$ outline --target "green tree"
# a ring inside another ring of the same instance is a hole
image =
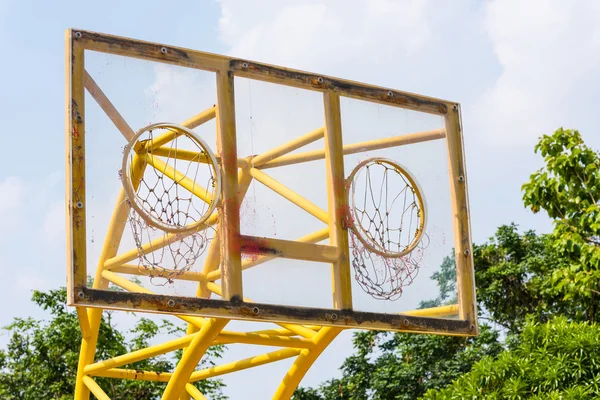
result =
[[[538,235],[531,230],[520,234],[516,224],[500,226],[495,234],[486,244],[474,246],[474,256],[477,290],[477,297],[481,318],[502,326],[508,334],[519,332],[527,316],[535,315],[537,320],[544,321],[556,314],[567,315],[574,318],[579,314],[580,305],[564,299],[554,288],[552,278],[556,272],[568,266],[555,249],[553,238],[548,235]]]
[[[460,377],[445,389],[428,391],[423,398],[428,400],[461,399],[583,399],[600,398],[600,325],[583,322],[570,322],[564,317],[559,317],[543,324],[531,321],[526,324],[522,333],[508,341],[509,350],[500,354],[497,358],[487,357],[476,364],[470,372]]]
[[[473,338],[454,337],[371,331],[358,332],[354,335],[353,344],[357,353],[345,360],[341,368],[343,377],[325,382],[317,388],[299,388],[294,395],[293,400],[362,400],[367,398],[376,400],[393,399],[416,399],[430,389],[444,387],[466,372],[470,371],[473,364],[484,357],[497,355],[502,349],[498,339],[498,333],[483,323],[480,336]],[[443,260],[439,271],[433,274],[431,279],[435,280],[440,293],[434,300],[421,302],[421,308],[437,306],[456,303],[456,273],[454,253]]]
[[[81,336],[77,314],[66,307],[66,290],[63,288],[46,292],[34,291],[32,301],[52,315],[49,321],[37,320],[30,318],[15,318],[11,324],[3,329],[11,335],[6,349],[0,350],[0,398],[4,400],[53,399],[72,399],[77,368]],[[169,333],[181,334],[182,330],[165,320],[159,325],[150,319],[140,318],[127,337],[111,324],[109,318],[102,318],[97,348],[97,359],[105,359],[148,346],[153,338],[160,334]],[[96,378],[96,382],[101,386],[111,399],[159,399],[164,389],[164,384],[159,382]],[[130,364],[126,368],[163,372],[172,371],[182,352],[178,352],[172,357],[163,356]],[[219,379],[197,382],[197,387],[212,399],[224,399],[221,391],[223,384]],[[210,349],[208,356],[203,359],[199,367],[204,368],[214,364],[212,360],[221,356],[222,347]]]
[[[591,321],[598,321],[600,311],[600,154],[585,145],[578,131],[560,128],[552,135],[544,135],[534,149],[544,157],[545,166],[530,176],[530,181],[523,185],[524,203],[534,212],[544,211],[553,219],[554,227],[552,234],[554,247],[562,257],[569,261],[563,268],[553,271],[552,284],[555,289],[564,299],[581,305],[579,317]]]
[[[327,382],[317,388],[299,389],[294,396],[299,400],[344,399],[416,399],[427,390],[427,398],[524,398],[535,395],[539,398],[590,398],[598,395],[598,356],[584,358],[583,352],[598,352],[597,326],[588,322],[598,321],[600,293],[600,155],[585,146],[578,131],[558,129],[552,136],[543,136],[534,150],[544,157],[545,167],[536,172],[523,187],[525,205],[535,212],[545,210],[554,222],[554,231],[548,235],[538,235],[532,231],[520,233],[516,224],[501,226],[488,242],[473,247],[480,320],[504,327],[507,351],[501,352],[496,333],[484,325],[480,338],[466,340],[462,346],[456,346],[456,338],[430,336],[394,335],[375,332],[356,334],[354,342],[356,354],[346,360],[342,367],[342,377]],[[456,293],[454,264],[448,256],[432,279],[436,280],[441,294],[436,298],[421,304],[425,307],[439,306],[454,301]],[[462,375],[447,391],[442,389]],[[588,362],[595,365],[581,365]]]
[[[329,380],[317,388],[299,388],[292,399],[299,400],[355,400],[414,399],[425,393],[428,389],[444,387],[452,381],[471,369],[472,365],[484,357],[497,355],[502,349],[498,342],[498,334],[488,326],[482,325],[480,336],[475,338],[452,337],[395,333],[363,332],[357,333],[354,338],[356,354],[346,359],[342,367],[342,378]]]

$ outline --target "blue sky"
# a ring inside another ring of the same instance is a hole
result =
[[[533,215],[522,207],[520,186],[542,162],[532,151],[537,137],[561,126],[578,128],[589,145],[600,150],[598,106],[600,102],[600,5],[593,1],[458,1],[454,2],[363,0],[350,1],[276,0],[244,1],[240,0],[159,2],[55,2],[0,0],[0,37],[6,62],[0,63],[0,120],[4,122],[2,167],[0,173],[0,267],[6,282],[0,300],[12,306],[0,314],[0,325],[6,325],[14,316],[41,315],[29,302],[31,290],[54,288],[65,284],[64,210],[64,30],[74,27],[252,59],[459,101],[462,105],[474,241],[481,242],[491,236],[499,225],[517,221],[523,228],[547,232],[552,227],[543,215]],[[170,79],[170,70],[151,70],[146,87],[159,90],[160,94],[145,95],[161,101],[163,115],[183,115],[193,108],[194,89],[204,87],[197,78]],[[284,365],[265,367],[266,373],[247,373],[227,378],[227,392],[233,399],[240,398],[251,383],[256,390],[273,391],[285,370]],[[336,369],[351,349],[349,332],[338,339],[308,374],[305,383],[314,384],[337,373]],[[141,121],[149,117],[127,101],[123,100],[123,113]],[[169,81],[184,91],[185,96],[178,99],[179,92],[168,90]],[[265,100],[253,85],[256,108]],[[232,349],[227,359],[244,357],[240,351]],[[125,91],[114,90],[114,96],[127,99]],[[266,132],[268,125],[246,129]],[[6,343],[6,336],[0,336],[0,343]]]

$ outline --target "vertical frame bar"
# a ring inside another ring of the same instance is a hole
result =
[[[66,211],[67,227],[66,231],[67,251],[67,303],[71,305],[75,304],[75,293],[86,286],[86,219],[85,176],[85,152],[84,59],[84,47],[78,42],[78,38],[72,30],[67,30],[66,35],[67,58],[66,63],[66,182]]]
[[[330,244],[338,248],[338,261],[332,264],[333,284],[333,303],[335,309],[352,309],[352,297],[348,235],[347,230],[343,223],[348,207],[345,186],[345,176],[343,154],[342,150],[343,146],[341,122],[340,96],[332,91],[325,91],[324,96],[325,124],[325,136],[324,134],[327,185],[328,189],[328,210],[330,233]]]
[[[460,106],[456,103],[445,117],[445,121],[449,166],[450,189],[455,248],[460,319],[471,321],[473,334],[477,333],[477,317],[472,246],[468,201],[466,171],[464,156],[460,112]]]
[[[242,302],[243,296],[241,260],[240,225],[238,187],[237,144],[236,137],[235,115],[234,78],[232,72],[225,68],[217,72],[217,148],[221,158],[222,184],[222,191],[221,206],[219,215],[221,250],[222,288],[223,299],[228,300],[236,299]]]

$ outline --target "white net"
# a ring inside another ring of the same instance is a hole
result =
[[[140,130],[125,148],[121,177],[128,200],[132,207],[129,216],[129,222],[138,251],[138,268],[156,284],[171,283],[176,277],[190,270],[206,249],[212,233],[211,225],[216,222],[216,207],[220,191],[219,168],[216,159],[205,142],[190,130],[173,124],[154,124]]]
[[[425,225],[425,205],[420,189],[412,176],[396,162],[382,158],[373,158],[361,162],[350,175],[348,187],[350,210],[349,215],[351,262],[355,272],[355,278],[364,291],[376,299],[395,300],[402,295],[403,288],[411,284],[417,275],[424,245],[423,241]]]

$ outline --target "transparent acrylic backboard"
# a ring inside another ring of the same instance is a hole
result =
[[[186,49],[72,29],[67,36],[67,151],[68,271],[69,305],[238,319],[456,335],[477,334],[475,295],[467,187],[459,107],[457,103],[300,71]],[[434,298],[437,291],[429,277],[453,251],[456,257],[458,304],[417,311],[420,302]]]

